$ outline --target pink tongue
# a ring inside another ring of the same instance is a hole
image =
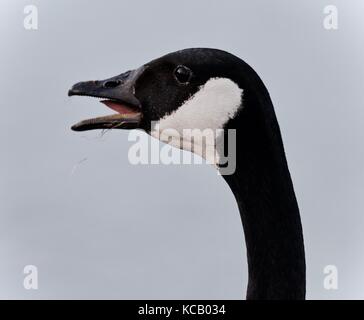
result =
[[[121,114],[128,114],[135,113],[135,111],[129,107],[126,106],[122,104],[109,100],[103,100],[100,102],[104,104],[108,107],[117,112]]]

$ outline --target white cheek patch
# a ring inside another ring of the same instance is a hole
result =
[[[208,129],[215,132],[221,132],[227,122],[235,116],[242,104],[242,98],[243,90],[235,83],[231,80],[226,78],[213,78],[208,81],[190,98],[186,101],[175,111],[171,114],[166,116],[158,121],[151,133],[151,135],[163,141],[174,145],[172,136],[172,140],[164,141],[165,132],[175,132],[179,134],[176,138],[177,148],[180,144],[180,140],[191,137],[184,137],[184,132],[187,129],[196,129],[203,130]],[[190,151],[192,146],[184,145],[182,148]],[[194,144],[202,144],[202,141],[194,140]],[[206,153],[204,156],[206,159]]]
[[[170,115],[166,116],[159,121],[160,129],[171,128],[181,132],[184,129],[221,129],[230,119],[234,117],[241,104],[242,94],[243,90],[238,87],[238,85],[229,79],[225,78],[212,78],[203,86],[188,100],[174,112]]]

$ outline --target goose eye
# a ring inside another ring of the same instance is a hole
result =
[[[188,84],[192,76],[192,71],[187,67],[183,66],[179,66],[175,69],[174,74],[174,75],[177,81],[181,84]]]

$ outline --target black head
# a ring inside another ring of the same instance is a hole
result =
[[[199,91],[210,79],[219,78],[229,79],[238,85],[240,89],[244,90],[250,87],[256,91],[256,83],[259,79],[251,68],[239,58],[227,52],[215,49],[199,48],[192,48],[179,51],[168,54],[152,61],[133,71],[129,71],[113,78],[100,81],[88,81],[75,84],[69,91],[69,95],[77,95],[97,97],[108,99],[104,103],[119,113],[109,117],[104,117],[87,120],[73,126],[73,130],[79,131],[95,129],[126,128],[140,128],[150,132],[150,121],[157,121],[177,110],[189,99]]]

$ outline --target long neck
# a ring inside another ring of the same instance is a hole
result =
[[[303,238],[299,211],[286,160],[279,128],[270,99],[268,95],[261,101],[247,92],[244,96],[244,108],[236,118],[229,123],[227,127],[236,128],[237,140],[236,170],[234,174],[224,176],[235,196],[238,204],[244,229],[247,250],[249,278],[247,294],[247,299],[305,299],[305,262]]]

